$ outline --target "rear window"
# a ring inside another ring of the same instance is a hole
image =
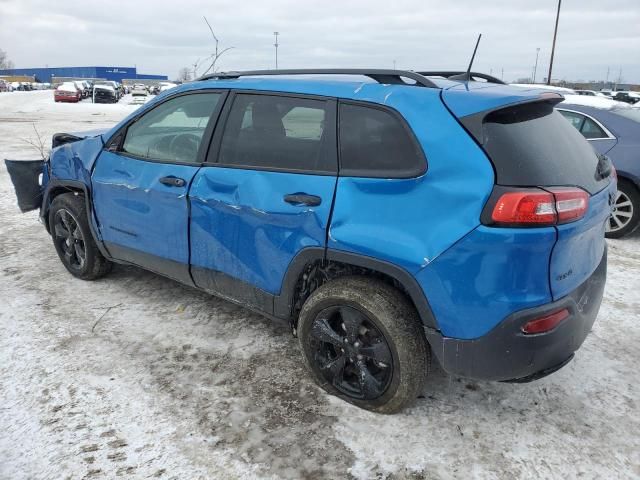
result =
[[[600,184],[602,180],[597,173],[599,158],[597,154],[580,133],[548,102],[538,102],[506,108],[490,113],[484,118],[481,143],[494,164],[498,184],[509,186],[550,186],[569,185],[582,187],[593,194],[603,188]]]
[[[339,114],[339,134],[340,166],[341,175],[346,176],[378,177],[387,178],[408,178],[423,174],[426,168],[426,163],[421,149],[409,129],[397,115],[383,109],[345,103],[341,103]]]

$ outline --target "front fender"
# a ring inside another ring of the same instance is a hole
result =
[[[92,168],[104,145],[101,136],[87,138],[79,141],[65,144],[52,150],[50,158],[50,173],[52,179],[82,181],[85,185],[90,186],[90,179]]]

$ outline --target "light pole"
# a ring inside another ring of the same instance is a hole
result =
[[[279,47],[278,40],[279,32],[276,31],[272,34],[274,34],[275,40],[274,46],[275,48],[275,68],[277,71],[278,67],[278,45]]]
[[[540,49],[541,48],[536,48],[536,57],[533,74],[533,82],[531,83],[535,84],[536,82],[536,76],[537,70],[538,60]]]
[[[550,60],[549,71],[547,81],[547,85],[551,85],[552,71],[556,41],[558,27],[560,11],[561,7],[561,0],[558,0],[558,5],[554,33],[552,47]]]

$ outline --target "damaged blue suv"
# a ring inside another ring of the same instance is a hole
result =
[[[599,156],[554,107],[563,97],[553,93],[510,87],[485,74],[383,70],[284,70],[219,73],[165,92],[108,131],[54,135],[51,156],[46,162],[7,162],[23,210],[37,209],[63,264],[75,277],[92,281],[108,273],[113,263],[136,265],[290,323],[312,377],[327,391],[365,409],[388,413],[398,411],[422,393],[433,355],[447,373],[479,379],[522,382],[539,378],[564,366],[584,341],[599,311],[606,275],[605,227],[616,191],[616,174],[607,157]]]

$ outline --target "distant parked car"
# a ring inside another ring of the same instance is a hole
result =
[[[54,102],[71,102],[76,103],[80,101],[81,97],[81,92],[78,88],[74,82],[64,82],[55,89],[54,94]]]
[[[607,96],[603,93],[592,90],[575,90],[576,94],[584,96],[590,96],[605,97]]]
[[[9,90],[9,88],[8,83],[3,80],[0,79],[0,92],[8,92]]]
[[[169,82],[165,82],[160,84],[159,92],[163,92],[167,90],[171,89],[177,86],[177,84]]]
[[[143,84],[134,84],[131,90],[132,97],[133,96],[146,96],[148,93],[146,86]]]
[[[631,104],[637,104],[640,100],[640,92],[626,91],[618,91],[613,98],[615,100],[620,101]]]
[[[620,238],[634,231],[640,223],[640,109],[620,107],[609,109],[597,108],[581,105],[561,103],[556,107],[560,112],[591,144],[598,153],[607,155],[612,161],[617,171],[618,177],[618,191],[612,215],[607,223],[606,236],[610,238]]]
[[[119,99],[118,93],[113,86],[100,83],[101,84],[95,83],[93,91],[93,103],[117,103]]]
[[[117,102],[122,97],[121,92],[117,82],[113,81],[109,81],[103,80],[101,81],[96,81],[94,84],[94,89],[99,86],[106,86],[111,87],[115,95],[116,101]]]

